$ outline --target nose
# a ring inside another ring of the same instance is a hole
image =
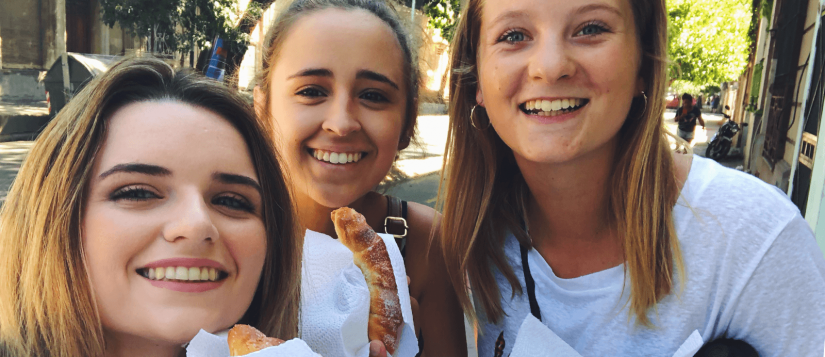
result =
[[[536,39],[533,52],[528,67],[528,75],[533,79],[550,82],[573,77],[576,73],[576,64],[573,55],[573,49],[568,46],[564,38],[557,36],[544,36],[544,39]]]
[[[178,194],[177,201],[169,215],[169,220],[163,231],[163,236],[166,241],[171,242],[175,242],[186,240],[193,242],[209,241],[214,242],[219,238],[219,233],[210,216],[207,205],[202,196],[197,192],[187,192]]]
[[[322,125],[322,128],[326,131],[333,133],[339,136],[346,136],[361,129],[361,125],[355,113],[355,108],[347,96],[339,96],[332,104]]]

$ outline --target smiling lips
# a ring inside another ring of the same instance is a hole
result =
[[[317,159],[317,160],[333,164],[338,164],[340,165],[357,162],[365,155],[365,153],[359,152],[345,152],[341,153],[316,149],[309,149],[310,155]]]
[[[543,116],[557,116],[575,111],[583,107],[590,102],[588,99],[578,98],[566,98],[568,99],[545,100],[534,100],[528,101],[520,105],[519,107],[525,114]]]

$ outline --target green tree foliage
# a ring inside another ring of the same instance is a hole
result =
[[[110,27],[117,23],[123,28],[131,29],[137,36],[153,38],[153,34],[167,34],[166,45],[169,50],[186,52],[192,49],[193,44],[201,48],[211,46],[211,41],[216,37],[221,37],[228,45],[229,51],[237,51],[248,46],[250,36],[238,30],[234,25],[237,21],[238,7],[237,0],[100,0],[102,18],[104,23]]]
[[[148,37],[152,40],[155,34],[166,34],[171,35],[166,40],[167,47],[176,48],[174,36],[177,20],[178,10],[181,0],[100,0],[101,16],[103,23],[110,27],[118,23],[123,28],[127,28],[140,37]]]
[[[439,31],[441,37],[451,42],[454,34],[460,9],[459,10],[460,0],[431,0],[426,3],[423,8],[424,13],[429,17],[428,25]]]
[[[670,75],[682,82],[687,82],[696,87],[703,87],[737,79],[746,67],[749,49],[751,44],[748,32],[751,25],[752,5],[750,0],[669,0],[667,4],[668,10],[668,55],[674,67]]]
[[[237,0],[183,0],[180,8],[178,20],[181,28],[177,35],[182,50],[191,49],[193,44],[199,47],[209,47],[215,37],[220,37],[227,43],[229,51],[235,53],[240,51],[244,52],[249,43],[249,35],[239,30],[234,24],[238,22],[237,16],[240,12],[238,8]],[[255,2],[250,2],[246,13],[259,17],[261,12],[260,5]]]

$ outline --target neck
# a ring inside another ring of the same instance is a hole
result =
[[[298,214],[302,227],[308,229],[334,237],[337,237],[331,217],[331,212],[340,207],[328,207],[320,204],[305,193],[301,192],[296,192],[296,199]],[[383,218],[386,212],[386,204],[378,199],[383,198],[380,194],[371,191],[345,206],[351,208],[364,215],[369,225],[377,232],[383,232],[383,230],[378,228],[383,227]]]
[[[157,341],[153,341],[129,335],[129,336],[118,335],[107,333],[105,334],[106,344],[105,357],[157,356],[158,357],[173,357],[180,356],[183,351],[182,344],[168,344]]]
[[[601,148],[568,162],[557,164],[549,164],[530,162],[517,157],[516,160],[531,194],[527,202],[526,214],[531,236],[535,246],[552,242],[556,245],[586,241],[594,243],[612,235],[609,219],[609,187],[617,143],[615,137]]]

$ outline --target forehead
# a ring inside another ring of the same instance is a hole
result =
[[[334,74],[349,75],[363,69],[375,71],[387,76],[397,83],[401,83],[404,69],[404,55],[396,34],[387,23],[368,11],[360,9],[347,9],[331,8],[316,11],[298,19],[288,31],[279,52],[275,66],[276,71],[283,70],[291,72],[300,68],[324,68],[332,70]]]
[[[97,158],[99,171],[123,163],[136,162],[159,165],[169,168],[174,172],[177,167],[207,167],[214,168],[221,165],[233,170],[249,173],[255,173],[245,141],[239,132],[224,118],[209,110],[175,101],[169,100],[141,102],[129,104],[115,111],[107,121],[107,133],[100,153]]]
[[[631,21],[633,20],[632,0],[579,0],[575,1],[563,0],[521,0],[517,1],[503,0],[482,0],[481,12],[482,26],[494,24],[504,20],[513,19],[522,19],[534,21],[551,21],[556,22],[560,19],[567,19],[572,15],[597,11],[605,11],[613,13]]]

